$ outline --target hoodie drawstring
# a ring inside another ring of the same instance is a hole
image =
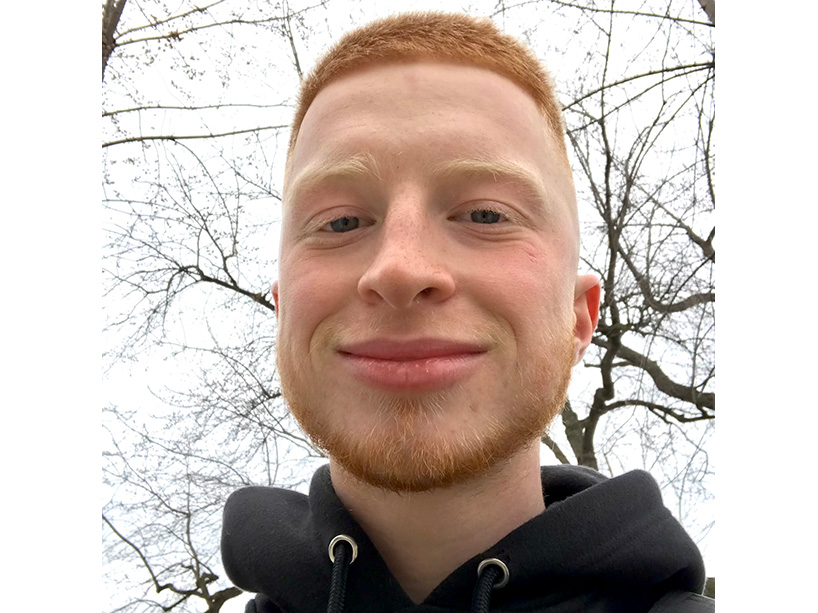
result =
[[[329,557],[333,565],[331,575],[331,581],[327,609],[327,613],[343,613],[345,601],[346,584],[349,567],[357,558],[358,550],[357,544],[351,536],[340,534],[333,538],[329,545],[328,550]],[[492,590],[502,588],[508,583],[510,574],[507,565],[497,558],[488,558],[479,563],[477,571],[478,579],[473,592],[471,613],[488,613],[489,609]],[[338,547],[344,542],[347,546]]]
[[[479,564],[477,569],[478,579],[473,592],[472,601],[471,613],[488,613],[489,609],[492,590],[505,587],[509,580],[509,570],[505,563],[496,558],[489,558],[484,560]]]
[[[343,613],[345,597],[347,576],[349,567],[357,558],[358,548],[353,538],[343,534],[339,534],[331,540],[328,550],[329,557],[333,564],[329,597],[327,608],[327,613]],[[347,547],[342,546],[338,547],[342,543],[346,543]]]

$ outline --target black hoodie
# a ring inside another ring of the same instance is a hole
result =
[[[541,471],[546,511],[517,528],[496,544],[453,571],[420,605],[415,605],[401,588],[369,539],[338,499],[332,487],[328,465],[317,469],[311,483],[309,496],[279,488],[249,487],[233,492],[225,505],[221,554],[228,577],[241,589],[259,594],[248,604],[247,612],[326,612],[333,565],[328,556],[328,544],[338,534],[350,535],[358,545],[358,556],[349,567],[345,591],[346,612],[437,612],[470,610],[479,562],[489,557],[504,561],[509,570],[509,583],[491,594],[491,611],[515,611],[644,613],[661,597],[671,591],[701,592],[705,579],[703,561],[695,544],[663,505],[657,484],[647,472],[635,471],[610,479],[592,470],[574,466],[543,467]]]

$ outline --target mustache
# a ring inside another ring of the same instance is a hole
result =
[[[320,346],[335,349],[357,345],[377,339],[389,339],[397,342],[424,339],[436,339],[453,343],[459,343],[490,348],[501,348],[511,343],[513,336],[510,332],[509,327],[490,319],[478,323],[459,321],[437,321],[430,317],[423,321],[401,321],[378,319],[369,319],[344,323],[324,322],[316,331],[312,339],[311,348]]]
[[[319,347],[334,349],[384,338],[397,341],[419,339],[438,339],[452,342],[477,345],[493,349],[513,349],[523,340],[530,342],[532,339],[518,339],[512,324],[501,318],[486,314],[444,314],[430,309],[421,315],[386,316],[370,314],[342,321],[326,320],[319,325],[312,336],[309,352]],[[572,335],[573,321],[565,321],[557,325],[552,321],[544,321],[535,333],[540,336],[533,341],[542,347],[549,347],[562,340],[566,333]]]

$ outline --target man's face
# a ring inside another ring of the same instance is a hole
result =
[[[532,98],[509,80],[485,69],[433,62],[383,64],[347,75],[323,88],[309,108],[293,150],[285,197],[279,282],[274,291],[279,319],[277,357],[285,397],[305,430],[336,462],[362,480],[388,489],[417,491],[443,486],[480,474],[536,441],[563,403],[572,364],[587,344],[586,332],[577,332],[576,311],[587,307],[576,282],[577,237],[573,184]]]

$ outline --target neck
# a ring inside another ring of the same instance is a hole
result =
[[[406,593],[416,603],[422,602],[440,582],[466,561],[490,547],[516,528],[544,511],[539,464],[539,447],[532,445],[486,475],[448,487],[420,493],[397,493],[374,487],[358,480],[332,460],[330,465],[333,486],[338,496],[367,534]]]

